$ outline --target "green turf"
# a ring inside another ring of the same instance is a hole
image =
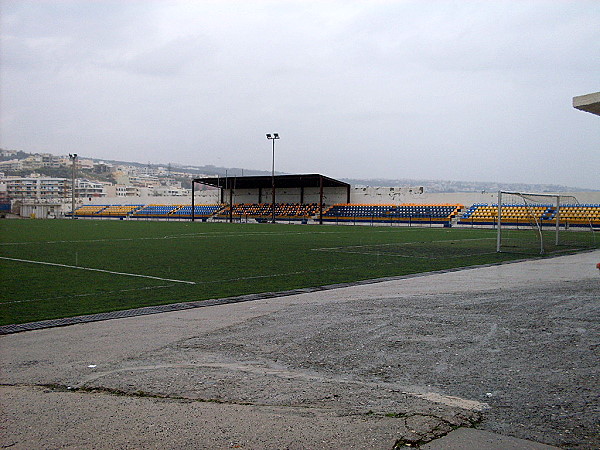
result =
[[[0,224],[0,257],[75,266],[69,267],[35,264],[28,262],[0,259],[2,286],[0,298],[0,324],[19,323],[145,306],[284,290],[497,262],[524,257],[518,253],[495,253],[495,230],[353,226],[323,226],[264,224],[218,224],[214,223],[78,220],[2,220]],[[91,268],[124,273],[120,274],[84,270],[80,268]],[[124,274],[137,274],[164,279],[142,278]],[[196,284],[186,284],[168,280],[188,281]]]

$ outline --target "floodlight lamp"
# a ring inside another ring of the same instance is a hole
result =
[[[274,139],[279,139],[279,137],[278,133],[274,133]]]
[[[271,134],[266,134],[267,139],[271,139]]]

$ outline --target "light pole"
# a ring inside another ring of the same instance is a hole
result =
[[[72,215],[72,219],[75,219],[75,213],[74,215],[75,209],[75,178],[76,164],[77,154],[69,154],[69,158],[71,159],[72,163]]]
[[[274,172],[275,150],[275,140],[280,138],[277,132],[272,134],[266,134],[267,139],[272,141],[273,156],[272,159],[272,223],[275,223],[275,179]]]

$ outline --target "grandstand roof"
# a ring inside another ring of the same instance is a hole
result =
[[[238,177],[211,177],[194,179],[193,182],[221,188],[226,188],[233,187],[239,189],[247,189],[270,188],[272,185],[272,176],[240,176]],[[279,175],[275,176],[275,184],[277,188],[321,187],[321,181],[323,187],[342,187],[349,188],[350,184],[319,174],[301,174],[299,175]]]
[[[573,98],[573,107],[577,109],[591,113],[596,115],[600,115],[600,92],[579,96]]]

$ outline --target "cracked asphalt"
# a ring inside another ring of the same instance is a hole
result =
[[[269,299],[25,332],[0,337],[2,430],[1,445],[12,448],[290,448],[391,448],[428,443],[459,427],[472,427],[565,448],[600,448],[598,377],[600,314],[600,251],[543,260],[530,261]]]

